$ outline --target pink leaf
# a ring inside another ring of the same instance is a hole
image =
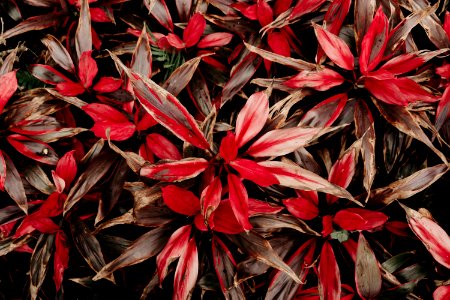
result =
[[[199,264],[198,259],[198,253],[196,245],[194,238],[191,238],[187,246],[186,250],[180,257],[177,267],[175,271],[174,286],[174,291],[173,300],[184,300],[188,299],[190,294],[192,290],[195,286],[197,280]]]
[[[258,185],[264,187],[279,183],[278,179],[266,168],[251,160],[239,158],[230,162],[230,166],[237,170],[242,178],[252,181]]]
[[[183,159],[178,149],[173,143],[163,136],[156,133],[152,133],[146,136],[146,145],[152,152],[154,154],[161,159],[179,160]]]
[[[247,231],[253,228],[248,219],[249,215],[248,210],[248,195],[246,190],[244,186],[240,180],[239,177],[229,172],[228,177],[228,183],[230,203],[234,214],[238,222],[243,228],[243,229]]]
[[[326,91],[336,86],[340,85],[344,82],[344,78],[338,73],[328,68],[325,68],[318,71],[303,71],[298,74],[285,82],[284,83],[287,87],[294,88],[311,88],[315,89],[319,91]]]
[[[85,88],[88,88],[92,86],[92,83],[94,78],[97,74],[98,70],[97,64],[93,58],[91,57],[92,53],[92,51],[86,51],[81,54],[80,60],[79,58],[78,74],[81,82]]]
[[[314,29],[319,43],[322,48],[328,57],[337,65],[344,69],[349,70],[354,70],[354,58],[352,53],[350,49],[346,43],[336,35],[321,27],[315,24]]]
[[[238,148],[236,144],[236,139],[234,134],[230,131],[228,131],[226,136],[222,139],[219,150],[220,156],[228,163],[236,158],[236,157],[238,153]]]
[[[246,103],[242,109],[239,113],[236,122],[236,143],[238,148],[242,146],[258,134],[264,126],[268,118],[269,114],[269,103],[268,98],[266,93],[262,92],[258,92],[250,96]]]
[[[208,167],[209,163],[205,159],[201,158],[188,158],[177,161],[162,163],[143,167],[140,172],[141,176],[163,181],[174,182],[181,181],[195,177],[201,173]]]
[[[6,104],[13,95],[17,89],[18,85],[16,75],[16,71],[12,71],[10,72],[5,74],[1,76],[0,77],[0,114],[1,114]]]
[[[169,240],[164,248],[157,257],[156,260],[159,282],[162,283],[167,275],[169,265],[178,258],[185,252],[188,245],[189,238],[191,231],[191,225],[185,225],[176,230],[171,236]]]
[[[341,288],[340,273],[333,250],[330,244],[326,241],[322,248],[318,270],[319,284],[319,289],[320,299],[327,300],[339,300],[341,293]]]
[[[388,218],[384,213],[361,208],[348,208],[339,211],[333,218],[334,223],[335,223],[343,229],[351,231],[358,230],[371,230],[381,226],[387,222]]]
[[[225,32],[216,32],[207,35],[200,40],[197,46],[198,48],[202,48],[219,47],[227,45],[232,40],[233,36],[233,34]]]
[[[185,43],[186,47],[191,47],[198,43],[206,27],[206,22],[204,18],[200,13],[196,13],[190,18],[188,23],[183,33],[183,42]]]
[[[180,214],[191,216],[198,214],[200,211],[200,202],[198,198],[191,192],[185,189],[178,187],[174,185],[169,185],[161,188],[162,192],[162,196],[165,204],[172,210]]]
[[[64,275],[64,271],[68,268],[69,258],[69,249],[66,236],[63,231],[58,231],[56,235],[55,243],[54,266],[54,272],[53,279],[56,287],[56,291],[60,290]]]

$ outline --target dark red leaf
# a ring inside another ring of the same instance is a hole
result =
[[[252,160],[238,158],[230,162],[230,164],[233,168],[239,172],[240,177],[252,181],[258,185],[264,187],[276,184],[280,183],[279,182],[275,175],[269,170],[263,166],[260,165]]]
[[[31,17],[23,21],[14,27],[6,31],[0,35],[0,39],[7,39],[27,32],[37,30],[42,30],[56,25],[64,14],[62,13],[51,12],[51,13]]]
[[[333,250],[331,246],[327,240],[322,248],[318,270],[319,284],[319,289],[320,299],[329,300],[339,300],[341,293],[341,286],[340,273]]]
[[[94,85],[93,90],[100,93],[110,93],[116,91],[121,87],[123,82],[121,79],[112,77],[101,77],[99,81]]]
[[[64,275],[64,271],[68,268],[69,258],[69,249],[68,245],[67,238],[63,231],[58,231],[56,235],[55,243],[54,266],[54,272],[53,279],[56,287],[56,291],[59,291],[61,287]]]
[[[206,22],[204,18],[200,13],[196,13],[190,18],[188,23],[183,33],[183,42],[185,43],[186,47],[191,47],[198,43],[206,27]]]
[[[74,180],[77,173],[77,167],[76,160],[74,154],[75,154],[75,150],[73,150],[68,152],[60,158],[57,164],[56,169],[56,174],[65,181],[65,182],[66,187],[69,187],[73,180]]]
[[[273,13],[272,9],[268,3],[264,0],[257,0],[257,12],[258,20],[261,26],[263,27],[267,25],[273,21]]]
[[[222,139],[219,150],[220,156],[228,163],[233,160],[236,159],[238,152],[238,147],[236,143],[236,138],[234,134],[230,131],[228,131],[226,136]]]
[[[59,226],[53,222],[49,217],[43,217],[37,213],[33,213],[25,218],[17,229],[14,237],[20,237],[24,235],[32,232],[36,230],[42,233],[49,234],[55,233],[59,230]]]
[[[188,244],[190,234],[191,230],[191,225],[185,225],[176,230],[171,236],[164,248],[156,258],[157,270],[160,283],[162,283],[165,278],[167,274],[169,265],[178,258],[186,252]]]
[[[174,185],[169,185],[161,188],[162,192],[162,196],[165,204],[172,210],[180,214],[191,216],[195,215],[200,213],[200,200],[191,192],[185,189],[178,187]]]
[[[315,24],[314,29],[319,43],[321,47],[324,51],[327,56],[337,65],[344,69],[349,70],[354,70],[354,58],[352,53],[350,49],[346,43],[336,35],[321,27]]]
[[[78,68],[79,68],[78,74],[81,82],[85,88],[88,88],[92,86],[93,78],[97,75],[98,71],[97,63],[95,61],[91,56],[92,54],[92,50],[88,51],[86,51],[82,53],[79,60],[79,64]]]
[[[220,177],[215,177],[209,185],[203,190],[201,194],[200,201],[201,211],[204,218],[204,222],[212,228],[214,227],[214,211],[216,210],[220,203],[222,195],[222,186],[221,182]]]
[[[445,16],[443,27],[443,28],[445,31],[447,35],[447,37],[449,37],[450,39],[450,12],[448,11],[446,11]]]
[[[340,85],[344,82],[344,78],[338,73],[328,68],[325,68],[318,71],[302,71],[297,75],[284,82],[284,85],[291,88],[311,88],[315,89],[319,91],[325,91],[330,89],[333,87]]]
[[[384,213],[361,208],[347,208],[340,211],[334,216],[333,221],[342,228],[349,231],[358,230],[371,230],[381,226],[387,222],[388,218]]]
[[[305,220],[311,220],[317,217],[319,213],[319,210],[317,204],[313,202],[309,199],[305,197],[299,197],[297,198],[291,198],[283,200],[283,203],[291,214],[300,219]]]
[[[47,164],[52,165],[56,165],[59,158],[54,150],[47,144],[38,140],[32,139],[18,134],[14,134],[7,137],[8,142],[19,152],[24,155],[34,160]]]
[[[140,171],[140,175],[146,177],[158,180],[173,182],[181,181],[195,177],[205,170],[209,164],[205,159],[201,158],[187,158],[178,161],[156,164],[148,166],[144,166]]]
[[[248,207],[248,195],[246,190],[244,186],[240,180],[239,177],[229,172],[228,177],[228,181],[229,197],[231,206],[234,214],[239,223],[245,231],[249,231],[252,227],[248,219],[249,218]]]
[[[109,14],[105,11],[106,7],[91,7],[89,9],[91,20],[91,21],[96,22],[98,22],[109,23],[114,21],[115,20],[111,19],[110,14]]]
[[[273,52],[279,55],[290,57],[291,49],[291,47],[288,40],[283,32],[273,31],[268,33],[267,37],[267,41],[270,48]]]
[[[235,214],[231,205],[230,200],[222,200],[216,210],[214,211],[213,220],[214,227],[212,229],[215,231],[224,233],[229,234],[235,234],[240,233],[244,231],[244,229],[241,225],[236,218]],[[203,217],[201,217],[201,222],[205,227]]]
[[[232,40],[233,36],[233,34],[225,32],[216,32],[207,35],[202,38],[197,45],[198,48],[221,47],[227,45]]]
[[[161,159],[177,160],[181,160],[182,156],[177,148],[173,143],[163,136],[156,133],[152,133],[146,136],[146,145],[152,152],[154,154]]]
[[[378,262],[373,251],[367,241],[364,237],[362,233],[360,233],[358,243],[355,266],[355,280],[358,293],[363,299],[376,299],[381,289],[382,285],[382,281],[381,272],[379,267]]]
[[[175,271],[174,286],[174,291],[173,300],[184,300],[189,298],[193,288],[194,288],[196,283],[199,269],[198,253],[196,244],[194,238],[191,238],[188,244],[186,249],[180,257],[177,267]]]
[[[16,76],[16,71],[12,71],[10,72],[0,76],[0,115],[3,111],[4,107],[13,95],[17,89],[18,88],[18,84]]]
[[[325,1],[326,0],[301,0],[297,2],[297,3],[294,7],[288,18],[291,22],[297,19],[306,14],[316,11]]]
[[[84,93],[85,89],[83,85],[77,82],[67,81],[59,83],[56,85],[56,89],[61,95],[70,97],[75,96],[77,96]]]

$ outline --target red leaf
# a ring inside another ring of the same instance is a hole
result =
[[[450,85],[448,86],[447,86],[438,105],[437,109],[436,114],[435,126],[437,130],[441,130],[440,129],[443,125],[450,117]]]
[[[108,129],[110,131],[109,138],[114,141],[123,141],[129,139],[134,133],[136,128],[134,124],[130,122],[124,123],[95,123],[91,130],[98,138],[108,139],[107,133]]]
[[[320,299],[327,300],[339,300],[341,293],[341,288],[340,273],[333,250],[331,246],[327,240],[322,248],[318,270],[319,284],[319,289]]]
[[[169,185],[161,188],[162,192],[162,196],[165,204],[172,210],[180,214],[191,216],[198,214],[200,211],[200,202],[198,198],[191,192],[185,189],[178,187],[174,185]]]
[[[88,88],[92,86],[93,78],[97,75],[98,71],[97,63],[95,61],[91,56],[92,54],[92,50],[90,51],[86,51],[82,53],[80,59],[79,58],[78,74],[81,82],[85,88]]]
[[[231,173],[228,174],[228,179],[229,197],[231,206],[234,214],[238,222],[243,228],[243,229],[247,231],[253,228],[248,219],[249,215],[248,208],[248,197],[247,192],[244,186],[240,180],[239,177]]]
[[[286,11],[291,7],[292,1],[293,0],[276,0],[274,4],[274,9],[273,7],[274,15],[277,16]]]
[[[268,33],[267,40],[269,46],[274,53],[278,54],[283,56],[290,57],[291,49],[289,42],[285,35],[281,32],[275,31],[273,31]]]
[[[207,35],[200,40],[197,46],[198,48],[202,48],[219,47],[227,45],[232,40],[233,36],[233,34],[225,32],[216,32]]]
[[[178,258],[185,252],[188,245],[191,229],[191,225],[185,225],[176,230],[171,236],[169,240],[164,248],[157,257],[156,260],[158,275],[160,284],[161,285],[167,274],[169,265]]]
[[[409,226],[415,234],[422,242],[436,261],[450,270],[450,238],[444,229],[432,220],[424,216],[418,212],[403,205],[401,205],[403,209],[405,209]]]
[[[7,137],[8,142],[19,152],[24,155],[34,160],[47,164],[52,165],[57,165],[58,157],[55,151],[47,144],[38,140],[32,139],[18,134],[14,134]]]
[[[444,22],[443,27],[447,35],[447,37],[449,37],[450,39],[450,12],[448,11],[447,10],[445,14],[445,18]]]
[[[230,131],[228,131],[226,136],[222,139],[219,150],[220,156],[228,163],[236,158],[238,153],[238,148],[236,144],[236,139],[234,134]]]
[[[112,77],[101,77],[99,81],[94,85],[93,90],[100,93],[110,93],[116,91],[121,87],[123,82],[121,79]]]
[[[9,100],[13,95],[17,89],[18,85],[16,75],[16,71],[12,71],[10,72],[5,74],[1,76],[0,77],[0,115],[3,111],[4,107]]]
[[[236,124],[236,143],[238,148],[242,146],[257,135],[261,130],[264,126],[268,118],[269,114],[269,103],[267,94],[263,92],[259,92],[250,96],[245,105],[239,113],[237,117]]]
[[[314,24],[314,29],[319,43],[322,48],[328,57],[337,65],[344,69],[349,70],[354,70],[354,58],[352,53],[350,49],[346,43],[336,35],[323,28],[318,25]]]
[[[206,22],[202,14],[198,13],[196,13],[190,18],[188,23],[183,33],[183,42],[185,43],[186,47],[191,47],[198,43],[206,27]]]
[[[374,69],[380,62],[383,56],[388,40],[389,22],[383,11],[381,5],[376,13],[370,26],[362,41],[361,46],[361,52],[359,60],[361,72],[364,74],[366,74]]]
[[[214,227],[213,218],[214,212],[220,204],[222,193],[222,186],[221,182],[220,177],[215,177],[209,185],[202,191],[200,199],[201,210],[204,218],[204,222],[212,228]]]
[[[279,206],[266,202],[250,198],[248,199],[249,207],[249,216],[252,216],[260,214],[276,214],[283,210],[283,206]]]
[[[150,133],[152,134],[147,135],[146,140],[147,147],[151,150],[153,154],[154,154],[161,159],[180,160],[182,159],[182,156],[177,148],[173,143],[163,136],[159,134],[155,133]]]
[[[74,154],[75,154],[75,150],[73,150],[68,152],[62,157],[59,160],[56,167],[56,174],[65,181],[66,188],[67,187],[69,187],[73,180],[74,180],[77,173],[77,167],[76,160]]]
[[[437,288],[436,289],[433,293],[433,300],[446,300],[450,298],[450,285],[445,285]],[[447,11],[446,16],[450,14]],[[450,33],[450,29],[449,32]],[[450,36],[450,34],[448,35]]]
[[[66,196],[65,194],[62,194],[58,192],[54,192],[44,201],[39,209],[35,214],[44,217],[55,217],[60,215],[63,211],[63,206],[67,197]]]
[[[4,191],[5,187],[6,173],[7,169],[6,168],[6,163],[2,152],[0,149],[0,190],[3,191]]]
[[[84,93],[86,91],[85,90],[84,86],[79,83],[74,82],[70,81],[66,81],[64,82],[59,83],[56,85],[56,89],[61,95],[70,97],[72,96],[76,96]]]
[[[102,23],[100,22],[107,23],[113,22],[113,19],[111,19],[104,9],[97,7],[93,7],[89,9],[90,13],[91,19],[93,22],[97,22]]]
[[[300,121],[299,126],[306,127],[328,127],[332,125],[334,121],[338,118],[344,109],[346,103],[348,99],[347,94],[337,94],[327,99],[322,101],[311,109],[307,111]]]
[[[291,198],[283,200],[283,203],[291,214],[300,219],[305,220],[311,220],[317,217],[319,213],[319,210],[317,204],[313,202],[309,199],[305,197],[299,197],[297,198]]]
[[[330,89],[333,87],[340,85],[344,82],[344,78],[338,73],[330,69],[325,68],[318,71],[302,71],[297,75],[284,82],[284,85],[291,88],[311,88],[315,89],[319,91],[325,91]]]
[[[334,229],[333,230],[332,216],[328,215],[326,215],[322,217],[322,231],[321,233],[323,237],[327,237],[332,233]]]
[[[273,13],[272,9],[268,3],[264,0],[257,0],[257,12],[258,20],[261,26],[263,27],[267,25],[273,21]]]
[[[229,234],[235,234],[240,233],[244,231],[244,229],[241,224],[237,220],[231,204],[230,200],[222,200],[217,208],[214,212],[214,226],[212,229],[215,231],[224,233]]]
[[[299,148],[304,146],[318,135],[322,128],[311,128],[295,127],[293,128],[276,129],[266,133],[251,145],[247,152],[250,155],[256,157],[262,157],[279,156],[287,154],[294,151]]]
[[[196,245],[194,238],[191,238],[187,247],[180,257],[177,267],[175,271],[174,286],[174,291],[173,300],[184,300],[188,299],[190,294],[192,290],[195,286],[197,280],[199,264],[198,259],[198,253]]]
[[[385,223],[385,229],[394,234],[399,236],[403,236],[405,237],[409,236],[410,230],[408,225],[406,222],[398,221],[391,221]]]
[[[25,218],[17,229],[14,237],[20,237],[24,235],[33,232],[35,229],[42,233],[51,234],[56,232],[59,230],[59,226],[53,222],[49,217],[43,217],[36,213],[33,213]]]
[[[381,226],[387,222],[388,218],[384,213],[361,208],[349,208],[341,210],[334,216],[333,220],[337,225],[346,230],[352,231],[357,230],[371,230]]]
[[[355,281],[358,293],[363,299],[376,299],[381,289],[382,285],[382,281],[381,272],[378,265],[378,262],[373,251],[367,241],[364,237],[362,233],[360,233],[358,243],[355,266]]]
[[[182,181],[188,179],[195,177],[202,172],[208,167],[209,163],[205,159],[201,158],[188,158],[177,161],[157,164],[148,166],[144,166],[141,170],[139,175],[157,180],[172,182]]]
[[[53,279],[56,287],[56,291],[60,290],[64,275],[64,271],[68,268],[69,258],[69,249],[66,236],[63,231],[58,231],[56,235],[55,243],[54,266],[54,272]]]
[[[242,178],[252,181],[258,185],[264,187],[280,183],[274,174],[266,168],[251,160],[238,158],[230,162],[230,165],[236,170],[237,170]]]
[[[325,1],[326,0],[301,0],[297,2],[297,3],[290,14],[288,18],[288,20],[292,20],[297,19],[306,14],[316,11]]]
[[[162,37],[158,42],[158,47],[162,49],[166,49],[170,48],[169,45],[177,49],[184,49],[186,46],[184,42],[176,35],[171,33],[169,33],[166,37]]]

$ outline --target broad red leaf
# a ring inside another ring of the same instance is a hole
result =
[[[255,162],[251,160],[239,158],[230,162],[230,166],[239,172],[240,177],[252,181],[258,185],[264,187],[276,184],[280,183],[279,182],[275,175],[273,175],[271,171]]]
[[[85,89],[83,85],[77,82],[67,81],[59,83],[56,85],[56,89],[61,95],[70,97],[75,96],[77,96],[84,93]]]
[[[206,27],[206,22],[204,18],[200,13],[196,13],[190,18],[188,23],[183,33],[183,42],[185,43],[186,47],[191,47],[198,43]]]
[[[5,190],[5,183],[7,171],[5,159],[1,150],[0,151],[0,190],[3,191]]]
[[[248,195],[246,190],[244,186],[240,180],[239,177],[229,172],[228,177],[228,181],[229,197],[231,206],[234,214],[239,223],[243,228],[243,229],[247,231],[253,228],[248,219],[249,218],[248,207]]]
[[[68,268],[69,258],[69,248],[67,240],[67,236],[65,235],[63,231],[58,231],[56,235],[55,244],[54,264],[53,262],[54,268],[53,279],[56,287],[56,291],[60,290],[64,276],[64,271]]]
[[[177,160],[181,160],[182,157],[177,147],[173,143],[163,136],[156,133],[152,133],[146,136],[146,145],[152,152],[154,154],[161,159]]]
[[[52,165],[57,165],[58,157],[55,151],[47,144],[38,140],[32,139],[18,134],[14,134],[7,137],[8,142],[19,152],[24,155],[34,160],[47,164]]]
[[[63,155],[59,160],[56,167],[56,174],[65,181],[65,187],[69,187],[73,180],[74,180],[77,173],[77,165],[76,160],[74,155],[76,150],[72,150]]]
[[[4,107],[13,95],[17,89],[18,88],[18,84],[16,76],[16,71],[12,71],[10,72],[0,76],[0,115],[3,111]]]
[[[251,216],[263,214],[276,214],[283,210],[283,207],[281,206],[274,205],[274,204],[263,201],[258,200],[251,198],[248,199],[249,207],[249,215]]]
[[[49,217],[44,217],[36,213],[33,213],[25,218],[17,229],[14,237],[19,237],[32,232],[36,230],[42,233],[51,234],[56,232],[59,230],[59,226],[52,221]]]
[[[216,210],[220,203],[222,195],[222,186],[221,182],[220,177],[215,177],[209,185],[202,191],[200,199],[200,203],[202,215],[203,215],[205,224],[208,224],[212,229],[214,226],[214,211]]]
[[[352,53],[350,49],[346,43],[336,35],[332,33],[318,25],[314,24],[314,28],[316,36],[320,45],[324,51],[327,56],[337,65],[344,69],[349,70],[354,70],[354,58]]]
[[[448,37],[450,38],[450,12],[448,11],[446,11],[445,16],[443,27],[443,28],[445,31]]]
[[[95,61],[91,56],[92,54],[92,50],[88,51],[86,51],[81,54],[79,61],[78,70],[78,75],[80,79],[81,82],[85,88],[88,88],[92,86],[93,78],[97,75],[98,71],[97,63]]]
[[[342,228],[349,231],[358,230],[371,230],[381,226],[388,220],[388,216],[381,212],[360,208],[348,208],[339,211],[334,217],[333,221]]]
[[[117,91],[122,85],[123,81],[121,79],[112,77],[101,77],[99,81],[94,85],[93,90],[99,93],[109,93]]]
[[[327,240],[322,248],[318,270],[319,284],[319,289],[320,299],[329,300],[336,300],[340,299],[341,291],[341,286],[340,273],[333,250],[331,246]]]
[[[198,48],[202,48],[219,47],[229,44],[233,37],[233,34],[225,32],[217,32],[206,35],[202,38],[197,45]]]
[[[302,71],[297,75],[284,82],[284,85],[291,88],[311,88],[315,89],[319,91],[326,91],[336,86],[340,85],[344,82],[344,78],[338,73],[328,68],[325,68],[318,71]]]
[[[272,9],[268,3],[264,0],[257,0],[257,12],[258,20],[261,26],[263,27],[267,25],[272,22],[273,18],[273,13]]]
[[[259,92],[250,96],[246,103],[242,109],[239,113],[236,122],[236,143],[238,147],[242,146],[258,134],[264,126],[268,118],[269,114],[269,103],[267,94],[263,92]]]
[[[376,299],[381,289],[382,285],[382,281],[381,272],[379,267],[378,262],[373,251],[367,241],[364,237],[362,233],[360,233],[358,243],[355,266],[355,280],[358,293],[363,299]]]
[[[309,198],[305,197],[299,197],[295,198],[291,198],[283,200],[283,203],[286,207],[289,212],[296,217],[303,220],[311,220],[317,217],[319,213],[319,210],[317,204],[313,202]]]
[[[400,206],[405,210],[409,226],[415,234],[422,242],[436,261],[450,270],[450,238],[444,229],[438,225],[435,221],[425,216],[418,212],[403,205]]]
[[[267,42],[271,50],[275,53],[283,56],[290,57],[291,51],[291,47],[288,40],[283,32],[273,31],[268,33],[267,38]]]
[[[185,107],[176,98],[150,79],[145,78],[129,69],[112,53],[111,56],[119,67],[127,74],[133,87],[134,92],[139,101],[145,109],[155,120],[168,129],[178,137],[202,149],[208,149],[209,145],[194,118],[189,113]]]
[[[63,206],[66,199],[66,195],[58,192],[55,192],[49,195],[49,196],[42,204],[35,214],[45,217],[55,217],[61,214],[63,210]]]
[[[141,176],[163,181],[174,182],[181,181],[195,177],[205,170],[209,164],[205,159],[201,158],[187,158],[178,161],[162,163],[143,167],[140,172]]]
[[[167,274],[169,265],[175,260],[181,256],[187,249],[189,238],[191,231],[191,225],[185,225],[176,230],[171,236],[163,250],[161,252],[156,258],[157,269],[160,285],[164,280]]]
[[[228,131],[226,136],[222,139],[219,150],[220,156],[228,163],[233,160],[236,159],[238,152],[238,147],[236,144],[236,138],[234,134],[230,131]]]
[[[200,213],[200,200],[191,192],[185,189],[178,187],[174,185],[171,185],[161,188],[162,192],[162,196],[165,204],[172,210],[183,215],[192,216]]]
[[[294,151],[299,148],[304,146],[318,136],[322,128],[293,127],[295,128],[291,128],[277,129],[267,132],[250,146],[246,153],[255,157],[262,157],[279,156],[287,154]]]
[[[450,295],[450,285],[444,285],[435,289],[435,290],[433,293],[433,300],[444,300],[449,299]],[[447,18],[448,13],[447,11],[446,16]],[[450,37],[450,34],[449,35]]]
[[[307,111],[303,117],[298,125],[304,127],[328,127],[332,125],[334,121],[338,118],[344,109],[348,99],[347,94],[337,94],[327,99],[322,101],[311,109]]]
[[[93,40],[91,28],[91,20],[89,8],[89,0],[81,0],[80,7],[80,13],[79,17],[78,26],[75,35],[75,46],[78,59],[81,60],[83,53],[92,51],[92,46]]]
[[[238,221],[232,208],[230,200],[222,200],[216,210],[214,211],[213,220],[214,227],[212,229],[215,231],[224,233],[229,234],[235,234],[243,232],[245,230],[242,226]],[[201,221],[204,227],[204,221],[202,216]]]
[[[380,62],[382,58],[387,44],[388,38],[389,25],[388,20],[383,11],[381,5],[377,11],[369,28],[362,41],[361,46],[361,51],[359,60],[361,72],[364,74],[373,70]]]
[[[185,300],[189,298],[193,288],[194,288],[197,281],[198,272],[199,267],[198,254],[196,243],[194,238],[191,238],[189,242],[185,251],[181,255],[175,271],[174,286],[174,291],[173,300]]]
[[[144,77],[151,77],[152,71],[152,54],[150,46],[150,42],[149,37],[146,31],[146,27],[145,25],[140,35],[133,53],[131,65],[131,69],[135,72],[140,74]]]
[[[91,21],[95,22],[106,23],[113,22],[114,20],[115,19],[111,18],[112,16],[111,12],[107,12],[107,7],[105,6],[103,7],[92,7],[88,10],[90,11]]]

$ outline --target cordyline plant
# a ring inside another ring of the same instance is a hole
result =
[[[0,294],[3,298],[60,299],[128,298],[139,299],[450,299],[450,215],[446,208],[450,146],[450,16],[446,2],[351,0],[198,1],[186,0],[147,1],[135,0],[5,0],[0,3],[2,23],[0,61],[0,282]]]

